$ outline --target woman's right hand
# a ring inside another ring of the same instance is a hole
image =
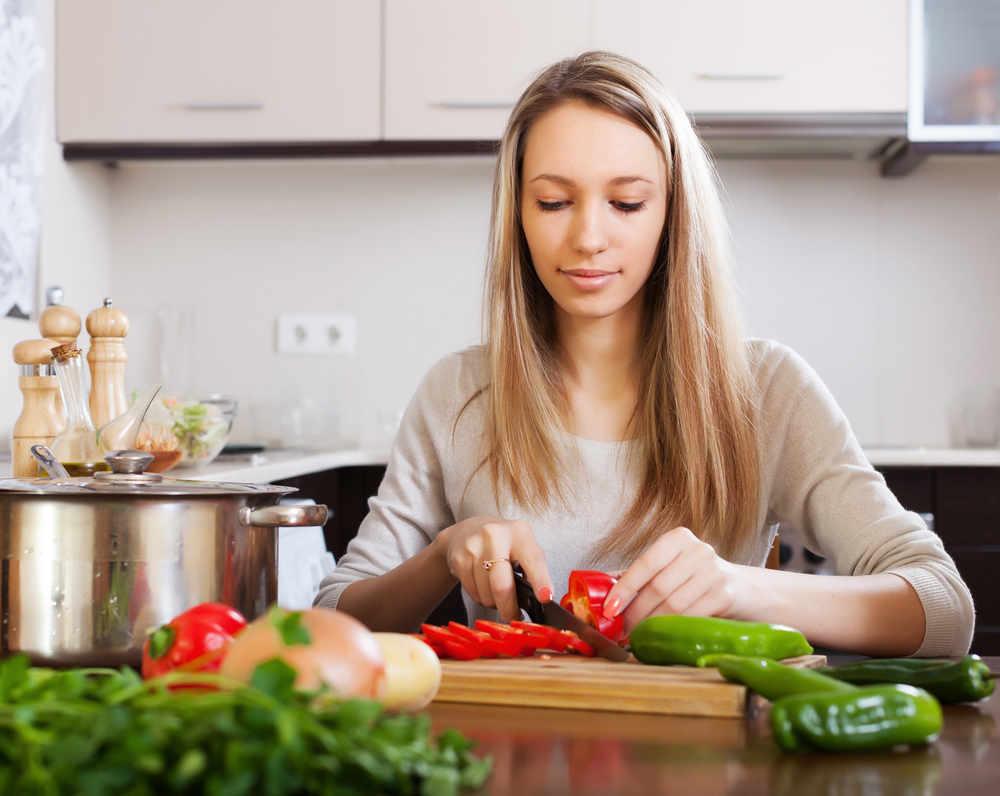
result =
[[[434,542],[452,575],[459,580],[463,588],[477,604],[498,609],[502,621],[506,623],[520,618],[521,612],[517,605],[512,564],[520,563],[529,582],[533,584],[536,596],[542,602],[550,602],[553,597],[552,581],[545,562],[545,554],[539,546],[529,525],[521,520],[510,520],[489,516],[480,516],[464,520],[440,532]],[[496,561],[489,569],[484,568],[483,562]]]

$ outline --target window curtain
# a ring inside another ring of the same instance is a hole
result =
[[[0,0],[0,316],[27,318],[33,313],[40,228],[40,185],[44,155],[44,87],[45,55],[39,36],[39,23],[35,0]]]

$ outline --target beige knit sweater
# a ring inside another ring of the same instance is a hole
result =
[[[917,656],[965,655],[973,638],[974,610],[971,596],[940,540],[917,515],[903,510],[880,476],[866,460],[841,410],[813,370],[791,350],[772,341],[748,340],[748,354],[759,395],[762,462],[760,533],[751,558],[737,563],[763,566],[779,521],[790,522],[808,549],[836,561],[838,576],[892,572],[906,579],[918,593],[926,615],[926,634]],[[551,508],[541,513],[526,511],[503,499],[498,506],[485,471],[473,475],[481,459],[482,416],[480,402],[474,401],[454,424],[460,409],[485,380],[484,359],[480,348],[471,348],[442,359],[428,373],[406,411],[378,494],[369,501],[370,511],[337,567],[323,582],[316,604],[335,609],[342,590],[353,581],[385,573],[427,545],[439,531],[467,517],[490,515],[527,521],[545,552],[556,595],[565,594],[571,569],[621,569],[629,562],[592,558],[596,542],[618,525],[633,496],[638,477],[627,456],[630,443],[590,441],[559,432],[557,438],[578,458],[564,479],[573,496],[573,510]],[[496,612],[473,603],[465,596],[470,618],[496,618]]]

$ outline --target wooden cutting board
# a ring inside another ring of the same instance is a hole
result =
[[[435,701],[498,705],[542,707],[672,715],[719,717],[743,717],[747,711],[747,687],[725,681],[716,670],[684,666],[662,666],[644,665],[631,658],[623,663],[571,655],[552,655],[547,661],[541,657],[480,659],[470,661],[442,660],[442,682]],[[809,655],[785,661],[788,665],[811,668],[826,664],[826,656]]]

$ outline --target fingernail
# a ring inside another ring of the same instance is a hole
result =
[[[613,618],[618,615],[621,604],[621,600],[618,598],[614,598],[604,605],[604,614],[606,618]]]
[[[553,598],[553,592],[548,586],[544,586],[539,589],[539,597],[542,602],[545,603],[551,602]]]

